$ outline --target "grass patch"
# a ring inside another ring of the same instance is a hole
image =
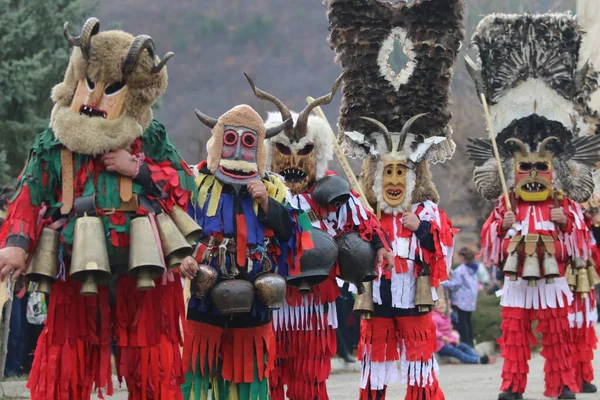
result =
[[[474,332],[474,337],[477,342],[480,343],[487,341],[492,341],[494,342],[501,337],[501,312],[500,299],[494,295],[489,295],[480,291],[476,310],[472,316],[472,321]]]

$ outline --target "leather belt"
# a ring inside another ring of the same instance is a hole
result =
[[[206,237],[200,239],[200,243],[201,243],[206,246],[211,247],[219,247],[221,244],[223,242],[213,237]],[[236,253],[237,250],[235,241],[232,239],[230,239],[226,246],[226,251],[232,253]]]
[[[115,208],[97,208],[95,201],[95,195],[84,196],[76,198],[74,202],[74,207],[75,213],[79,216],[86,214],[90,216],[96,216],[98,211],[102,211],[106,215],[110,215],[116,212],[136,212],[139,207],[138,195],[133,194],[128,202],[121,201],[121,207]]]

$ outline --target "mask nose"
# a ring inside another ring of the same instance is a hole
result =
[[[235,154],[234,152],[233,159],[236,160],[240,160],[241,158],[241,139],[239,139],[237,144]]]
[[[530,173],[531,178],[532,177],[536,177],[538,174],[536,170],[532,170]]]
[[[87,101],[87,105],[94,108],[97,108],[101,101],[104,93],[105,85],[103,82],[96,82],[94,91],[90,93]]]

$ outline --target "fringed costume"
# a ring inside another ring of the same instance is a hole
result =
[[[442,162],[451,157],[455,147],[451,138],[450,115],[447,108],[452,70],[464,35],[462,22],[464,5],[462,1],[418,1],[411,4],[364,1],[327,0],[331,44],[344,71],[343,99],[339,124],[342,146],[350,156],[363,158],[362,183],[367,198],[377,209],[381,216],[381,226],[391,241],[396,263],[380,267],[369,300],[374,304],[371,318],[362,320],[359,354],[362,364],[360,400],[385,400],[388,385],[399,380],[409,386],[405,398],[412,400],[430,399],[443,400],[444,395],[437,381],[438,367],[433,354],[436,347],[435,327],[429,313],[438,298],[437,289],[447,278],[453,251],[453,228],[450,220],[437,205],[438,195],[431,179],[428,162]],[[407,59],[406,64],[392,67],[389,61],[397,40]]]
[[[537,331],[542,335],[542,355],[545,359],[545,397],[574,399],[579,388],[574,375],[574,357],[579,357],[567,345],[571,336],[569,310],[583,305],[573,299],[573,276],[586,274],[586,260],[590,257],[589,234],[580,205],[590,197],[594,188],[591,166],[599,160],[600,136],[587,136],[594,132],[587,105],[589,93],[597,87],[595,75],[588,66],[577,62],[582,33],[570,14],[520,15],[501,15],[493,14],[481,21],[473,37],[473,45],[479,51],[478,64],[467,58],[467,66],[475,82],[478,94],[485,96],[489,105],[491,121],[499,150],[500,160],[495,160],[491,140],[473,139],[467,151],[476,165],[474,176],[478,191],[489,200],[497,200],[496,207],[484,225],[482,232],[482,254],[486,263],[502,265],[505,276],[502,298],[502,337],[499,341],[504,359],[500,399],[521,399],[527,384],[528,362],[531,356],[530,345],[535,342],[531,326],[533,320],[538,319]],[[498,162],[502,166],[510,192],[504,195],[500,184]]]
[[[191,173],[169,140],[164,127],[152,117],[151,106],[167,87],[167,74],[164,65],[170,55],[159,61],[151,38],[143,35],[136,38],[122,31],[99,32],[99,22],[93,17],[86,22],[79,37],[71,37],[65,24],[65,38],[75,46],[63,82],[53,88],[54,107],[49,128],[37,136],[26,165],[23,170],[2,233],[2,247],[20,247],[32,255],[26,275],[43,291],[51,293],[46,326],[38,341],[32,371],[27,385],[34,400],[88,400],[95,389],[100,394],[112,395],[111,338],[116,344],[114,353],[118,377],[126,381],[130,399],[181,399],[180,385],[183,381],[180,347],[182,343],[180,320],[184,310],[181,282],[178,273],[166,270],[164,257],[157,258],[154,270],[146,275],[144,291],[138,290],[143,267],[133,263],[133,225],[143,220],[156,240],[145,244],[158,253],[161,243],[155,221],[180,206],[185,208],[195,188]],[[133,176],[123,175],[110,159],[123,153],[134,171]]]
[[[292,195],[290,201],[291,205],[305,212],[310,219],[312,226],[335,238],[347,232],[358,232],[362,240],[370,243],[375,251],[388,246],[376,217],[364,207],[358,194],[352,191],[347,181],[327,169],[328,162],[332,159],[334,134],[326,120],[310,114],[315,107],[329,103],[341,82],[339,77],[330,95],[315,100],[299,113],[292,112],[280,101],[274,101],[280,112],[270,114],[265,126],[274,126],[291,117],[295,123],[280,135],[268,140],[268,166],[270,170],[282,176]],[[316,272],[305,269],[288,284],[285,303],[282,309],[275,311],[273,322],[277,346],[277,359],[270,383],[272,400],[328,400],[326,383],[331,371],[331,359],[337,352],[336,332],[338,321],[335,302],[340,293],[336,278],[341,276],[337,264]],[[272,95],[253,87],[260,98],[274,99]],[[309,275],[312,282],[311,288],[298,287]],[[355,265],[356,270],[363,266]]]
[[[260,116],[248,106],[242,105],[234,108],[215,120],[197,111],[199,118],[212,129],[213,136],[207,145],[209,158],[194,168],[199,192],[198,201],[190,204],[189,213],[204,228],[194,255],[201,268],[192,284],[192,298],[188,306],[183,355],[187,381],[183,386],[184,398],[190,400],[217,399],[264,400],[269,398],[268,378],[275,362],[275,338],[271,323],[271,311],[282,305],[285,293],[285,277],[298,272],[299,264],[296,259],[302,248],[311,249],[310,231],[302,232],[302,226],[310,230],[310,224],[306,217],[285,204],[288,189],[277,176],[265,173],[265,156],[264,139],[280,132],[288,121],[266,130]],[[268,210],[254,201],[246,185],[253,181],[262,182],[268,195]]]

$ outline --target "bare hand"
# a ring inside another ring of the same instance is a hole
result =
[[[592,223],[596,226],[600,226],[600,213],[597,213],[592,216]]]
[[[502,223],[502,229],[505,231],[512,227],[512,226],[516,224],[516,216],[514,212],[512,211],[507,211],[504,216],[504,219]]]
[[[197,262],[193,257],[189,256],[182,261],[180,268],[181,275],[189,279],[194,279],[197,274],[199,270],[199,267]]]
[[[551,221],[563,226],[567,225],[568,221],[568,220],[563,210],[559,208],[553,208],[550,215]]]
[[[403,226],[413,232],[417,230],[419,226],[420,222],[420,221],[419,217],[415,214],[411,212],[405,212],[402,216],[402,222]]]
[[[250,194],[254,201],[256,201],[266,214],[268,211],[268,196],[266,188],[263,182],[256,180],[248,182],[247,187],[248,193]]]
[[[378,250],[377,251],[377,265],[379,266],[383,265],[384,259],[388,262],[385,268],[385,272],[389,272],[390,271],[394,268],[395,264],[395,256],[393,252],[387,250],[383,247]]]
[[[132,177],[136,173],[138,161],[136,157],[129,153],[127,150],[119,149],[120,150],[115,150],[102,156],[102,161],[107,171],[112,172],[116,172],[124,176],[128,177]]]
[[[447,344],[449,343],[449,339],[445,336],[444,335],[441,339],[443,343]]]
[[[11,280],[15,281],[21,274],[25,273],[27,255],[25,250],[19,247],[6,247],[0,251],[0,281],[4,281],[6,278],[12,272]]]

